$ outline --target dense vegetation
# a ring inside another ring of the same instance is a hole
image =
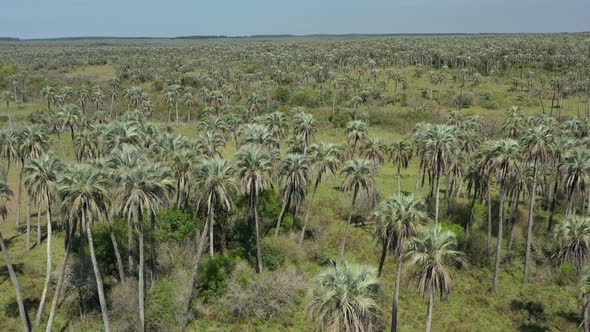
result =
[[[4,258],[0,267],[0,317],[3,329],[14,330],[306,330],[351,331],[404,330],[501,331],[590,330],[589,304],[590,264],[590,35],[586,34],[542,35],[268,39],[12,41],[0,41],[0,97],[5,115],[1,116],[0,245]]]

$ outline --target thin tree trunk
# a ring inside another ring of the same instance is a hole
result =
[[[277,223],[275,230],[275,238],[277,238],[278,237],[282,220],[283,219],[290,201],[291,192],[287,187],[287,192],[283,201],[283,204],[278,218]]]
[[[525,263],[524,268],[523,283],[527,284],[528,280],[528,272],[529,268],[530,252],[532,240],[532,231],[534,219],[534,209],[536,192],[537,176],[537,162],[535,159],[534,169],[533,180],[531,188],[530,197],[529,212],[527,229],[527,233],[525,255]]]
[[[435,224],[438,224],[439,220],[439,206],[440,186],[440,174],[437,174],[436,177],[436,188],[435,207]]]
[[[32,211],[31,213],[32,205],[32,199],[30,194],[27,194],[27,215],[26,244],[26,249],[28,254],[30,251],[30,247],[31,240],[30,242],[31,234],[31,217]]]
[[[41,198],[39,198],[37,206],[37,229],[36,240],[37,246],[40,246],[42,241],[41,221]]]
[[[139,311],[140,324],[139,328],[140,332],[142,332],[145,330],[144,309],[144,289],[145,285],[144,276],[144,250],[143,246],[144,244],[143,217],[142,210],[141,206],[138,206],[137,209],[138,233],[139,251],[138,274],[138,289]]]
[[[86,233],[87,233],[89,249],[94,272],[97,286],[98,293],[104,327],[106,332],[110,332],[110,322],[109,320],[106,299],[104,292],[103,284],[95,254],[95,253],[92,235],[91,224],[88,222],[86,225]],[[85,208],[82,211],[82,222],[86,224]]]
[[[425,330],[426,332],[430,332],[431,330],[431,326],[434,300],[434,289],[431,289],[429,292],[429,298],[427,314],[426,325]]]
[[[176,125],[178,128],[179,124],[179,115],[178,104],[176,101],[175,105],[176,111]]]
[[[257,251],[257,273],[261,273],[263,268],[262,262],[261,251],[261,243],[259,226],[258,205],[258,196],[259,195],[255,194],[254,199],[254,206],[255,228],[256,243]]]
[[[390,238],[392,237],[388,236],[386,241],[382,246],[382,251],[379,263],[378,272],[378,277],[380,277],[381,276],[385,260],[386,260],[387,252],[390,246],[390,242],[391,242]]]
[[[209,219],[208,217],[201,233],[201,236],[198,245],[190,280],[188,287],[188,291],[185,311],[188,316],[190,310],[192,297],[194,286],[198,272],[200,262],[205,245],[204,245],[207,239]],[[186,319],[185,324],[188,323],[188,319]]]
[[[60,294],[63,287],[65,277],[65,273],[70,253],[71,241],[68,241],[66,245],[65,253],[63,261],[60,270],[60,274],[58,278],[58,281],[54,295],[46,329],[46,332],[52,332],[53,323],[56,312]],[[71,232],[68,228],[67,232],[69,234],[75,232],[75,225],[74,228]]]
[[[401,165],[398,164],[397,169],[397,183],[398,195],[401,195]]]
[[[499,211],[498,232],[496,249],[496,253],[495,264],[494,269],[493,280],[490,291],[490,294],[495,294],[497,289],[497,285],[499,276],[499,269],[501,257],[502,236],[503,234],[502,228],[503,224],[503,206],[505,194],[505,190],[501,184],[500,192],[499,205]]]
[[[492,209],[491,188],[491,184],[489,179],[488,181],[487,188],[488,211],[488,215],[487,236],[487,242],[486,242],[488,257],[488,261],[489,259],[490,249],[492,233]]]
[[[555,179],[552,198],[550,208],[550,214],[548,222],[547,233],[549,234],[552,230],[553,225],[554,221],[554,217],[557,201],[557,197],[559,182],[559,178],[558,174],[556,174]]]
[[[44,287],[38,308],[35,322],[34,327],[35,329],[39,326],[43,312],[44,307],[50,282],[51,282],[52,266],[52,250],[51,246],[52,242],[52,233],[50,201],[48,190],[46,188],[45,196],[47,207],[47,239],[46,243],[47,249],[47,261],[46,276],[45,280]]]
[[[394,292],[394,296],[392,308],[392,316],[391,331],[393,332],[397,331],[397,327],[398,319],[397,320],[398,312],[399,294],[401,279],[402,263],[401,252],[402,254],[401,246],[398,250],[397,257],[397,262],[396,275]],[[399,242],[398,245],[402,245]]]
[[[124,268],[123,269],[122,259],[118,248],[118,244],[112,227],[112,224],[108,215],[107,213],[106,218],[107,224],[111,240],[115,254],[119,274],[120,282],[123,282],[125,279]]]
[[[314,187],[307,210],[305,215],[304,222],[301,233],[299,243],[300,247],[302,245],[304,238],[307,224],[308,224],[309,217],[312,209],[314,197],[318,186],[321,179],[321,177],[318,173]]]
[[[358,187],[355,187],[353,195],[351,207],[347,220],[347,222],[344,235],[342,241],[339,256],[339,264],[342,264],[343,260],[345,247],[351,221],[354,210],[358,192]]]
[[[23,331],[29,332],[31,330],[30,323],[21,292],[20,286],[10,259],[9,254],[4,242],[1,231],[0,233],[0,248],[3,254],[12,284],[16,294],[16,300],[18,307],[23,327]]]
[[[151,285],[153,286],[157,277],[156,255],[155,246],[156,245],[155,240],[156,242],[155,235],[155,227],[156,217],[154,211],[150,210],[150,225],[151,229],[150,234],[150,241],[151,275]]]
[[[213,258],[214,252],[214,206],[213,195],[211,194],[209,195],[208,206],[208,219],[209,229],[208,227],[209,235],[209,256]]]
[[[127,218],[127,224],[128,232],[127,230],[128,240],[128,275],[132,275],[134,271],[133,244],[133,228],[131,222],[131,216],[130,214]]]
[[[20,222],[21,209],[22,195],[22,184],[24,172],[24,159],[21,159],[21,169],[19,175],[18,189],[17,200],[17,207],[16,222],[16,226],[18,226]]]

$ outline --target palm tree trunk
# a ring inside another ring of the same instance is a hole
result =
[[[86,233],[87,233],[89,249],[97,286],[98,293],[104,327],[105,332],[110,332],[110,323],[108,315],[107,307],[103,284],[95,253],[90,222],[86,222],[85,207],[82,211],[82,222],[86,224]]]
[[[37,246],[40,246],[42,241],[41,220],[41,204],[42,202],[40,197],[38,201],[37,212],[37,242]]]
[[[12,284],[15,290],[16,296],[16,301],[18,305],[19,312],[23,326],[23,331],[28,332],[31,330],[30,323],[21,292],[20,286],[13,267],[6,247],[1,232],[0,233],[0,248],[3,254]]]
[[[487,240],[486,244],[487,250],[487,256],[489,260],[490,247],[491,243],[492,231],[492,205],[491,190],[491,186],[490,179],[488,179],[487,188],[487,196],[488,214],[487,235]]]
[[[281,211],[278,218],[277,223],[275,230],[275,238],[277,238],[279,234],[280,228],[281,223],[284,216],[288,207],[291,195],[291,191],[287,188],[286,187],[287,192],[284,198]]]
[[[434,289],[431,289],[429,292],[429,298],[427,314],[426,325],[425,330],[426,332],[430,332],[431,330],[432,315],[433,311],[434,297]]]
[[[348,217],[344,235],[342,241],[339,256],[339,263],[340,265],[343,261],[344,253],[346,242],[348,236],[350,223],[351,223],[352,215],[354,210],[358,192],[358,187],[355,187],[352,200],[351,208]]]
[[[110,110],[111,117],[113,113],[114,98],[114,95],[111,95],[111,99]]]
[[[318,174],[310,199],[307,210],[305,215],[304,222],[301,233],[299,243],[300,247],[302,244],[304,239],[306,228],[312,208],[313,204],[314,197],[321,178],[321,174]]]
[[[157,277],[156,255],[155,248],[156,243],[155,236],[155,227],[156,217],[154,211],[150,210],[150,225],[151,229],[150,234],[150,247],[151,275],[151,285],[153,286]]]
[[[128,275],[132,275],[134,271],[133,244],[133,228],[131,222],[131,216],[130,214],[127,218],[127,224],[128,232],[127,230],[128,240]]]
[[[179,124],[179,115],[178,104],[176,101],[175,105],[176,111],[176,125],[178,128]]]
[[[193,265],[190,281],[188,285],[188,289],[187,298],[185,302],[186,304],[185,310],[187,317],[190,310],[192,297],[194,286],[198,272],[198,270],[203,251],[205,246],[204,245],[207,239],[209,219],[208,217],[201,233],[201,236],[198,245],[196,254]],[[188,323],[188,319],[186,319],[185,324]]]
[[[261,273],[263,268],[262,262],[261,251],[261,243],[259,225],[258,204],[258,196],[256,193],[254,196],[254,205],[255,229],[256,242],[257,252],[257,273]]]
[[[387,252],[390,246],[391,238],[392,237],[388,236],[386,241],[382,246],[382,251],[379,263],[378,272],[378,277],[380,277],[381,276],[384,264],[387,254]]]
[[[401,165],[398,164],[397,169],[397,183],[398,195],[401,195]]]
[[[51,282],[52,262],[52,254],[51,250],[52,238],[51,211],[50,213],[50,201],[48,189],[47,188],[45,192],[45,196],[47,207],[47,239],[46,243],[47,249],[47,261],[46,276],[45,280],[44,287],[38,308],[35,322],[34,327],[35,329],[39,326],[43,312],[44,307],[50,282]]]
[[[210,257],[213,257],[214,253],[214,206],[213,195],[211,194],[209,195],[208,206],[208,221],[209,229],[208,227],[209,235],[209,253]]]
[[[402,261],[401,255],[402,251],[400,246],[397,251],[397,262],[396,275],[394,292],[394,296],[392,310],[392,316],[391,331],[393,332],[397,331],[397,323],[399,296],[400,285],[401,281]]]
[[[435,224],[438,224],[439,218],[439,210],[440,182],[440,174],[436,174],[436,188],[435,207]],[[437,173],[439,173],[438,170]]]
[[[31,224],[31,216],[32,202],[31,195],[27,193],[27,215],[26,244],[26,248],[28,254],[30,252]]]
[[[588,302],[588,298],[587,294],[583,294],[582,299],[583,303],[582,304],[582,319],[583,319],[581,324],[584,332],[590,332],[590,319],[588,309],[589,304]]]
[[[139,330],[142,332],[145,330],[144,309],[144,289],[145,285],[144,276],[144,254],[143,241],[144,237],[143,224],[143,218],[142,209],[140,205],[138,205],[137,210],[137,215],[136,215],[138,227],[139,252],[138,273],[138,289],[139,311],[140,325]]]
[[[65,253],[62,264],[60,270],[60,274],[58,278],[58,281],[54,295],[46,329],[46,332],[52,332],[53,323],[58,304],[59,298],[64,281],[65,277],[65,273],[69,257],[71,244],[72,241],[68,241],[66,245]],[[75,233],[75,223],[74,228],[70,233],[70,229],[67,230],[67,234],[71,234]]]
[[[528,218],[527,233],[525,255],[525,263],[524,268],[523,283],[527,284],[528,280],[528,275],[530,255],[530,251],[532,239],[532,231],[534,219],[534,209],[536,192],[537,176],[537,163],[535,159],[534,168],[533,181],[532,183],[530,195],[529,214]]]
[[[553,225],[554,221],[554,217],[557,201],[557,197],[559,182],[559,177],[556,173],[555,179],[552,198],[550,208],[550,214],[548,222],[547,232],[548,234],[551,232]]]
[[[502,238],[503,232],[502,228],[503,224],[503,206],[505,194],[505,190],[502,185],[500,185],[499,210],[498,233],[497,238],[496,253],[495,264],[494,269],[493,280],[490,291],[490,294],[495,294],[497,289],[497,285],[499,276],[499,270],[501,255]]]
[[[125,280],[125,276],[123,267],[122,260],[118,247],[118,245],[112,226],[112,225],[109,217],[107,213],[106,218],[109,233],[113,247],[116,258],[118,271],[119,273],[120,282],[123,282]]]
[[[21,158],[21,169],[19,175],[18,191],[17,198],[17,207],[16,222],[16,226],[18,226],[20,222],[21,209],[22,195],[22,184],[24,172],[24,159]]]

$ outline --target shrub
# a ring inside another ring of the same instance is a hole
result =
[[[151,326],[156,330],[166,330],[170,325],[174,325],[176,312],[180,309],[176,300],[175,288],[173,283],[166,278],[162,278],[157,281],[153,288],[148,291],[146,298],[146,305],[145,320],[147,325]]]
[[[269,272],[264,272],[260,274],[254,274],[253,270],[241,267],[232,275],[232,279],[228,286],[227,294],[218,303],[228,311],[231,315],[240,319],[249,319],[253,317],[261,319],[269,319],[293,309],[296,304],[296,300],[298,296],[302,295],[304,288],[304,283],[303,276],[294,267],[283,271]]]
[[[156,212],[156,222],[157,224],[156,237],[161,240],[172,240],[176,241],[185,240],[191,238],[195,231],[195,223],[192,215],[188,213],[175,209],[158,209]]]
[[[475,98],[474,94],[470,92],[463,91],[463,94],[459,93],[454,96],[452,101],[452,105],[456,107],[457,106],[461,103],[461,107],[464,108],[468,108],[472,106],[474,104]]]
[[[276,242],[271,239],[267,238],[262,241],[261,252],[263,267],[268,270],[273,271],[284,265],[286,260],[287,254],[285,248],[281,246]]]
[[[225,293],[228,280],[235,267],[239,260],[237,257],[229,253],[221,255],[216,255],[208,259],[203,262],[199,279],[199,283],[200,293],[205,303],[209,302],[213,299],[217,298]]]
[[[103,276],[109,275],[118,277],[117,264],[115,252],[108,228],[107,223],[98,223],[93,226],[93,232],[95,251],[99,267]],[[127,242],[126,238],[127,232],[127,227],[125,223],[122,219],[115,219],[112,223],[112,228],[117,242],[117,246],[122,259],[127,251]]]

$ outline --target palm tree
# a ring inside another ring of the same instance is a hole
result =
[[[372,331],[377,328],[377,321],[381,312],[378,303],[378,299],[382,291],[381,285],[374,268],[362,265],[356,265],[344,263],[325,268],[315,279],[308,295],[310,301],[306,309],[309,318],[319,326],[321,330],[350,332],[355,331]]]
[[[502,228],[504,220],[503,209],[505,196],[508,190],[512,175],[517,173],[521,166],[521,150],[518,143],[510,139],[490,142],[488,146],[484,148],[487,153],[483,160],[485,169],[490,173],[494,173],[499,187],[499,207],[498,230],[494,275],[490,290],[490,294],[495,294],[499,275],[499,266],[501,258],[502,237],[503,233]]]
[[[121,91],[121,84],[120,79],[116,76],[115,76],[109,80],[108,85],[109,92],[111,99],[110,108],[110,112],[112,116],[114,103],[118,97]]]
[[[238,184],[234,177],[234,171],[228,160],[218,159],[213,159],[209,160],[204,160],[201,164],[195,171],[195,187],[199,189],[197,196],[197,205],[207,205],[207,219],[209,238],[209,253],[212,257],[214,253],[214,233],[213,235],[215,221],[214,217],[215,213],[215,208],[218,206],[228,211],[233,208],[233,199],[238,190]]]
[[[100,153],[99,140],[99,134],[96,130],[88,129],[80,132],[78,136],[74,139],[74,145],[76,149],[76,160],[81,161],[98,158]]]
[[[418,281],[418,291],[421,296],[428,299],[428,308],[425,331],[429,332],[431,329],[432,316],[435,297],[437,293],[442,301],[451,292],[453,285],[453,279],[452,274],[449,268],[451,265],[466,264],[463,257],[463,253],[456,251],[457,241],[454,233],[450,231],[442,231],[441,226],[438,224],[420,231],[417,236],[410,239],[408,245],[408,250],[404,255],[409,269],[411,278]]]
[[[340,166],[341,160],[340,152],[337,146],[333,144],[318,143],[310,146],[310,153],[311,169],[316,173],[316,179],[305,216],[300,238],[299,244],[302,245],[304,238],[306,229],[313,204],[313,202],[318,186],[322,181],[324,175],[331,177],[335,177],[337,168]]]
[[[404,168],[404,169],[408,168],[411,159],[413,154],[413,149],[411,143],[403,140],[400,140],[395,142],[390,146],[389,151],[389,156],[391,161],[393,165],[397,167],[397,183],[398,195],[401,194],[401,169]]]
[[[196,97],[193,91],[189,89],[187,90],[186,90],[183,96],[183,102],[187,109],[188,114],[187,115],[187,119],[188,123],[192,123],[191,117],[192,109],[194,105],[196,102]]]
[[[590,294],[590,266],[587,265],[581,273],[578,278],[578,289],[581,301],[582,301],[582,323],[580,324],[583,328],[584,332],[590,332],[590,311],[589,313],[590,300],[588,297]]]
[[[385,159],[384,156],[386,153],[387,147],[385,144],[383,139],[379,137],[370,137],[361,148],[361,153],[363,157],[371,161],[373,165],[373,171],[376,172],[379,166],[383,164]]]
[[[276,149],[280,149],[280,141],[286,137],[287,137],[289,124],[287,118],[284,113],[280,112],[274,112],[267,115],[264,119],[264,124],[269,128],[270,132],[274,139]],[[298,128],[301,130],[302,128]]]
[[[100,220],[107,208],[109,191],[109,182],[103,173],[88,165],[72,165],[67,171],[67,175],[62,177],[60,181],[59,193],[62,198],[63,206],[69,207],[69,218],[73,220],[80,218],[81,228],[86,230],[90,254],[97,287],[103,322],[105,331],[110,331],[110,324],[103,284],[95,254],[94,245],[92,234],[92,225],[96,220]]]
[[[47,133],[39,127],[33,126],[35,127],[28,127],[19,133],[18,138],[18,145],[17,152],[21,168],[19,175],[19,184],[17,198],[17,209],[16,224],[18,225],[20,221],[20,213],[22,198],[22,185],[25,167],[25,161],[28,159],[40,157],[47,149],[49,145],[49,139]]]
[[[354,212],[357,199],[360,193],[367,193],[375,187],[375,180],[373,175],[370,161],[363,159],[355,159],[347,162],[343,167],[341,172],[345,177],[343,184],[344,191],[353,191],[351,207],[349,212],[344,235],[341,244],[339,259],[339,263],[342,263],[344,256],[345,247],[353,212]]]
[[[96,111],[98,111],[100,106],[104,103],[104,93],[101,87],[99,86],[95,86],[92,91],[91,96],[92,101],[96,107]]]
[[[435,223],[438,223],[439,219],[439,207],[440,185],[440,176],[446,172],[457,149],[457,138],[455,132],[455,127],[444,125],[436,125],[428,127],[424,135],[423,146],[423,150],[422,152],[425,158],[424,164],[430,168],[436,185],[435,194]]]
[[[188,194],[188,190],[190,175],[195,163],[197,162],[197,155],[192,149],[178,149],[180,150],[170,151],[171,157],[169,161],[170,166],[176,180],[176,208],[180,209]]]
[[[534,211],[538,171],[539,168],[543,168],[553,153],[554,147],[554,138],[550,128],[543,126],[529,129],[522,139],[521,144],[524,152],[524,157],[525,161],[533,164],[533,180],[531,185],[529,211],[526,246],[525,253],[525,261],[523,282],[528,283],[528,274],[530,255],[530,249],[532,241],[532,231],[534,219]]]
[[[58,174],[62,168],[62,163],[53,154],[49,153],[37,159],[31,159],[25,168],[26,177],[25,184],[32,192],[36,192],[40,198],[40,202],[44,198],[46,204],[47,226],[47,264],[46,277],[42,294],[39,304],[34,327],[38,327],[40,322],[51,278],[52,266],[52,240],[51,197],[51,193],[54,189],[56,185]]]
[[[258,207],[258,200],[259,194],[269,186],[272,169],[271,160],[266,152],[259,147],[252,146],[241,150],[237,155],[239,174],[243,192],[247,195],[250,201],[250,212],[254,219],[255,232],[257,252],[257,272],[260,273],[263,267],[262,264],[259,222]],[[250,224],[250,229],[253,227]]]
[[[559,165],[559,171],[564,175],[563,184],[567,193],[567,202],[568,202],[566,214],[570,216],[574,214],[573,203],[575,199],[574,195],[576,192],[580,192],[590,184],[590,152],[584,148],[576,148],[567,152],[561,163]]]
[[[62,108],[58,113],[58,115],[61,120],[63,127],[67,127],[70,129],[71,139],[74,142],[74,133],[75,129],[81,125],[81,113],[79,107],[75,105],[70,104]]]
[[[352,146],[351,158],[353,158],[357,148],[357,144],[365,139],[367,135],[367,126],[365,122],[360,120],[354,120],[347,123],[345,131],[346,135],[347,135],[348,141]]]
[[[391,327],[392,331],[397,331],[397,318],[402,266],[402,255],[405,249],[406,240],[415,235],[418,225],[425,223],[428,219],[427,214],[425,210],[426,206],[423,200],[412,196],[405,196],[397,195],[390,198],[382,203],[379,208],[374,217],[377,223],[375,234],[382,245],[383,249],[379,265],[378,276],[381,276],[382,270],[387,252],[393,247],[396,254],[397,267],[396,274],[394,296],[392,311],[392,323]]]
[[[282,220],[286,211],[294,196],[300,197],[304,196],[305,189],[309,183],[309,161],[304,155],[298,154],[289,154],[284,157],[278,170],[279,178],[279,183],[282,183],[283,201],[281,211],[278,218],[275,230],[275,238],[278,237]]]
[[[560,262],[571,262],[577,271],[581,271],[583,267],[587,262],[590,257],[590,218],[586,217],[579,217],[575,216],[566,219],[556,226],[554,233],[554,238],[557,242],[558,248],[556,255]]]
[[[47,108],[49,112],[51,109],[51,103],[53,102],[55,95],[55,90],[50,86],[46,86],[41,89],[41,93],[43,98],[47,103]]]
[[[133,214],[138,227],[138,240],[139,252],[138,275],[138,289],[140,324],[140,331],[145,330],[144,313],[144,289],[145,285],[144,278],[144,233],[143,216],[144,210],[148,210],[152,215],[152,239],[151,243],[152,259],[152,278],[154,278],[155,270],[154,259],[155,254],[153,234],[154,226],[153,216],[157,207],[167,200],[167,193],[173,186],[172,176],[168,169],[161,164],[155,163],[147,163],[149,164],[136,166],[121,174],[120,185],[119,200],[121,203],[120,212],[128,217]]]
[[[175,106],[176,110],[176,125],[179,126],[179,118],[178,101],[180,97],[181,90],[181,86],[177,84],[174,84],[168,87],[168,89],[169,97],[173,97],[173,102]]]
[[[311,114],[305,113],[302,112],[294,116],[294,127],[293,131],[295,136],[300,139],[303,143],[304,148],[303,155],[307,155],[307,149],[316,130],[317,123]]]
[[[1,231],[0,234],[0,250],[2,251],[10,278],[12,284],[16,294],[16,300],[23,327],[23,331],[28,332],[31,330],[30,322],[22,294],[20,286],[7,249],[4,242]],[[6,203],[13,194],[12,190],[9,187],[4,176],[0,176],[0,204],[5,210]]]
[[[226,145],[226,141],[225,137],[221,134],[217,132],[211,131],[206,131],[198,136],[196,142],[197,147],[200,152],[204,154],[208,158],[221,157],[221,153],[222,152],[218,151]]]
[[[263,147],[268,147],[275,146],[274,138],[269,130],[266,126],[258,124],[245,124],[239,128],[240,145],[251,144]]]

